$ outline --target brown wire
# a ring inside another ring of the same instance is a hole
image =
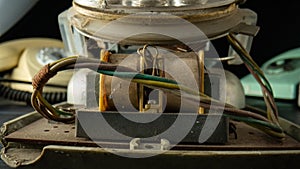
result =
[[[33,78],[32,81],[32,85],[34,89],[36,89],[40,88],[40,85],[45,85],[49,79],[56,75],[56,72],[54,72],[50,71],[50,64],[45,65]]]
[[[261,73],[262,76],[264,76],[262,71],[254,61],[250,55],[237,39],[236,39],[232,33],[229,33],[229,34],[227,37],[230,43],[230,44],[240,55],[242,57],[249,60],[253,64],[254,68],[252,69],[248,63],[244,62],[246,67],[258,82],[262,89],[264,99],[267,106],[267,109],[271,109],[270,115],[269,113],[270,119],[270,120],[278,125],[279,125],[278,120],[278,111],[272,92],[263,84],[262,80],[258,75],[253,69],[254,69],[260,73]],[[271,116],[274,116],[275,118],[274,120]],[[241,52],[242,54],[239,53]]]
[[[93,67],[94,68],[96,67],[100,69],[110,70],[111,71],[116,70],[116,66],[115,65],[100,63],[94,64],[96,63],[89,63],[89,61],[94,61],[87,59],[89,60],[82,59],[78,60],[75,58],[70,58],[54,64],[46,66],[41,70],[35,78],[36,78],[33,83],[35,89],[32,96],[32,103],[33,107],[45,117],[52,120],[64,122],[69,122],[74,121],[74,117],[70,117],[66,118],[65,117],[61,117],[55,112],[51,111],[51,108],[47,107],[42,101],[37,99],[38,94],[41,94],[45,83],[59,71],[65,70],[71,68],[79,67],[80,68],[89,68]],[[204,103],[210,103],[206,100],[201,101],[201,105],[209,109],[209,108],[218,109],[223,109],[228,113],[233,115],[237,115],[247,117],[251,117],[255,119],[263,120],[264,121],[269,121],[265,117],[245,110],[241,110],[227,105],[224,107],[214,105],[206,104]],[[133,69],[130,69],[125,67],[121,69],[123,69],[128,71]]]
[[[64,67],[70,64],[74,64],[76,62],[76,58],[69,58],[59,62],[55,62],[52,64],[48,64],[43,67],[34,77],[32,83],[34,90],[32,94],[31,101],[33,108],[38,112],[44,117],[50,120],[58,121],[59,122],[70,123],[74,122],[75,117],[74,116],[68,117],[60,117],[60,115],[56,113],[54,109],[52,106],[48,106],[46,105],[51,105],[45,100],[39,100],[39,97],[42,97],[41,94],[43,92],[43,88],[50,78],[57,74],[58,71]]]

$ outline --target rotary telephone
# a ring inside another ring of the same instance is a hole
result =
[[[18,39],[0,43],[0,71],[1,75],[0,88],[0,97],[12,100],[30,102],[30,97],[32,90],[32,85],[30,85],[32,79],[37,72],[46,64],[52,62],[66,56],[63,49],[63,44],[60,40],[47,38],[26,38],[24,39]],[[52,103],[61,101],[66,100],[66,87],[72,75],[72,72],[64,72],[59,74],[49,81],[49,87],[46,87],[45,90],[47,96]]]

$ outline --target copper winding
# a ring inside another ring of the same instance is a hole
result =
[[[205,88],[204,83],[204,73],[205,69],[204,58],[204,51],[202,50],[200,50],[198,54],[199,70],[199,80],[200,84],[199,85],[199,89],[200,93],[204,93],[205,89],[204,91]],[[204,109],[200,107],[198,111],[199,114],[204,114]]]
[[[109,107],[108,101],[107,98],[107,93],[105,85],[105,75],[101,74],[100,73],[99,88],[99,111],[101,112],[106,111]],[[109,61],[109,57],[111,54],[110,52],[102,50],[101,53],[100,60],[103,61],[107,62]]]
[[[34,77],[33,76],[32,83],[33,89],[39,89],[45,85],[49,79],[56,75],[57,73],[50,70],[50,64],[45,65]]]

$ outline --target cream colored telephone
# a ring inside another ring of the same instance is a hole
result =
[[[9,72],[5,74],[5,78],[10,79],[31,82],[34,76],[44,65],[48,63],[64,57],[63,47],[63,43],[59,40],[47,38],[27,38],[25,39],[21,39],[9,41],[4,43],[0,44],[0,72]],[[73,73],[71,72],[63,72],[60,73],[49,81],[49,84],[61,85],[62,86],[67,86],[70,79]],[[14,90],[19,90],[28,92],[32,92],[32,86],[28,84],[11,83],[7,85]],[[47,92],[66,92],[66,89],[60,88],[50,87],[46,87],[44,91]]]

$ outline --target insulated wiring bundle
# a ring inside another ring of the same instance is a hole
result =
[[[168,92],[178,94],[180,90],[186,93],[189,100],[193,102],[199,102],[199,100],[194,96],[200,97],[200,106],[206,109],[224,110],[224,115],[232,119],[239,120],[259,129],[272,136],[280,139],[284,137],[284,132],[277,122],[277,114],[272,114],[273,111],[268,112],[268,117],[264,117],[264,116],[250,111],[238,109],[231,105],[222,103],[204,94],[177,83],[176,81],[156,76],[146,74],[142,74],[130,68],[100,61],[95,59],[74,56],[61,59],[57,61],[44,66],[38,74],[34,77],[32,85],[33,85],[34,91],[31,98],[32,106],[42,115],[47,119],[65,123],[73,123],[75,119],[75,113],[63,111],[55,108],[42,96],[43,88],[49,79],[56,75],[58,72],[70,69],[76,69],[87,68],[109,76],[113,76],[124,79],[130,79],[132,82],[139,83],[151,88],[159,88]],[[273,103],[267,104],[272,105]]]

